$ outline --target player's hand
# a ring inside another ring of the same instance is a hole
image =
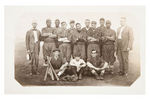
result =
[[[27,50],[27,53],[30,53],[30,50]]]
[[[127,51],[130,51],[132,49],[128,48],[127,47]]]

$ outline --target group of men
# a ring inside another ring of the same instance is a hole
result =
[[[133,40],[133,32],[131,28],[126,24],[126,18],[121,16],[120,23],[121,26],[117,29],[117,33],[116,34],[115,30],[111,29],[111,21],[106,19],[106,23],[104,18],[100,18],[99,23],[100,21],[100,25],[101,26],[97,27],[97,22],[95,21],[91,21],[88,19],[85,20],[85,27],[82,28],[80,23],[75,23],[74,19],[70,21],[70,27],[71,28],[67,29],[67,24],[66,22],[62,22],[58,19],[55,20],[55,27],[51,27],[52,21],[49,19],[46,20],[46,24],[47,26],[41,30],[41,32],[36,28],[38,23],[34,22],[32,24],[32,29],[28,30],[26,36],[26,41],[27,53],[30,55],[31,59],[31,63],[32,67],[31,71],[31,75],[35,74],[39,74],[38,70],[39,60],[40,42],[44,40],[43,48],[43,52],[44,62],[46,62],[42,65],[48,66],[48,62],[47,57],[50,57],[50,61],[58,76],[61,78],[66,79],[64,78],[69,76],[68,75],[74,78],[78,79],[82,79],[83,72],[86,71],[90,72],[91,74],[95,75],[96,79],[104,79],[104,75],[106,70],[109,70],[109,72],[113,73],[113,66],[116,59],[114,55],[115,51],[119,61],[120,67],[119,75],[127,75],[128,71],[128,59],[129,51],[132,50]]]

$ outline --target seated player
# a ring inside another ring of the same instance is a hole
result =
[[[91,72],[96,78],[98,81],[99,79],[102,80],[104,79],[104,74],[106,69],[109,67],[107,62],[106,62],[100,57],[99,56],[96,51],[97,50],[92,50],[91,55],[88,59],[87,61],[87,65],[89,68]],[[100,72],[100,77],[99,75]]]
[[[68,62],[63,59],[60,53],[60,50],[56,48],[56,49],[53,50],[53,53],[51,57],[51,62],[50,60],[51,64],[56,72],[57,74],[59,72],[58,76],[59,76],[63,73],[64,69],[64,67],[68,66]]]
[[[82,79],[82,75],[84,68],[86,65],[86,64],[83,59],[80,59],[80,55],[77,55],[77,53],[74,57],[74,59],[71,59],[70,63],[65,70],[63,74],[64,74],[63,79],[64,81],[64,79],[70,81],[77,81],[78,79],[81,80]]]

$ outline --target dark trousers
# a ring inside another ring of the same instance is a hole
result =
[[[84,71],[84,67],[82,67],[79,71],[78,73],[77,71],[77,67],[75,66],[67,66],[66,70],[64,71],[64,75],[78,75],[83,73]]]
[[[47,43],[46,41],[43,45],[43,54],[45,62],[47,61],[47,56],[51,57],[50,56],[52,55],[52,51],[56,48],[56,46],[55,42]]]
[[[39,60],[39,45],[40,44],[36,43],[34,45],[33,51],[31,53],[31,71],[34,75],[38,70]]]
[[[120,72],[124,73],[128,73],[128,58],[129,52],[128,51],[124,51],[118,50],[117,54],[119,63],[120,67],[119,65]]]
[[[70,61],[71,55],[71,44],[67,43],[61,43],[63,44],[59,45],[59,48],[63,57],[66,61]]]
[[[111,65],[113,65],[115,61],[115,55],[114,57],[115,50],[115,46],[112,44],[106,44],[108,45],[103,45],[102,50],[102,56],[105,61]]]
[[[129,51],[123,51],[121,47],[121,40],[118,40],[117,47],[117,55],[119,63],[120,67],[119,65],[120,72],[124,73],[128,73],[128,63],[129,59],[128,61]]]
[[[86,60],[86,55],[85,48],[85,44],[75,44],[74,47],[73,52],[73,56],[79,53],[80,53],[82,59]]]

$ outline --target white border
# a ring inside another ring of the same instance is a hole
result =
[[[12,0],[14,1],[9,0],[5,0],[5,2],[4,0],[0,6],[1,16],[0,18],[2,23],[0,24],[1,28],[1,46],[0,50],[1,52],[0,56],[1,54],[2,56],[0,60],[1,60],[0,64],[1,62],[1,70],[2,76],[1,74],[2,81],[0,81],[1,82],[2,82],[1,90],[2,89],[4,89],[4,81],[3,83],[4,77],[4,47],[3,49],[4,45],[4,5],[145,5],[146,7],[146,14],[147,12],[146,17],[146,59],[145,57],[146,61],[146,76],[147,74],[146,78],[147,84],[146,86],[147,94],[149,93],[148,90],[150,89],[150,85],[149,85],[150,83],[148,74],[149,75],[150,75],[149,68],[150,65],[149,62],[150,49],[149,45],[150,39],[149,40],[150,34],[149,36],[150,31],[148,30],[150,25],[149,23],[150,21],[149,19],[150,17],[148,13],[150,12],[149,9],[150,9],[148,0],[136,1],[138,0],[123,0],[125,1],[119,0],[106,0],[104,1],[100,0],[102,1],[96,0],[91,0],[93,1],[86,0],[86,2],[83,0],[84,1],[78,0],[72,2],[71,0],[63,0],[59,1],[60,3],[59,2],[58,4],[58,0],[53,1],[47,0],[38,1],[34,2],[36,1],[26,0],[21,0],[24,2],[20,2],[20,0]],[[138,97],[136,98],[140,98],[142,97]],[[45,1],[47,2],[44,2]]]

